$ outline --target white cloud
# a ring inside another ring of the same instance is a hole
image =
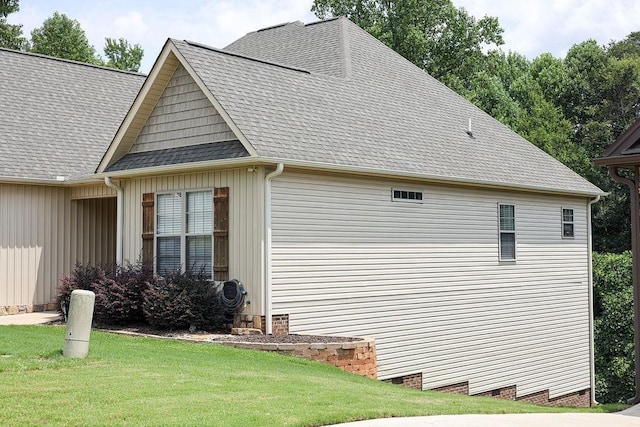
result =
[[[533,58],[544,52],[549,52],[558,57],[563,57],[572,45],[592,38],[604,45],[613,40],[621,40],[631,32],[640,30],[640,25],[636,19],[640,14],[640,2],[625,0],[540,0],[530,1],[488,0],[453,0],[454,4],[464,7],[477,18],[484,15],[497,16],[505,31],[504,35],[505,43],[504,50],[512,50],[523,54],[529,58]]]
[[[317,20],[310,11],[313,0],[181,0],[177,2],[172,0],[93,0],[20,0],[20,13],[9,15],[9,22],[22,24],[26,36],[57,10],[80,22],[92,44],[101,52],[105,37],[123,37],[133,44],[141,44],[145,51],[142,70],[148,71],[168,37],[197,41],[220,48],[249,32],[269,26],[291,21],[311,22]],[[636,0],[452,0],[456,6],[464,6],[477,19],[485,15],[497,16],[505,32],[504,37],[506,44],[503,49],[516,51],[530,58],[547,51],[560,58],[574,44],[594,37],[600,44],[606,44],[612,40],[620,40],[633,31],[639,31],[640,2]]]
[[[123,15],[117,16],[113,22],[113,33],[117,35],[117,37],[123,37],[129,39],[136,40],[144,38],[148,30],[148,27],[145,22],[143,15],[137,11],[132,11]]]

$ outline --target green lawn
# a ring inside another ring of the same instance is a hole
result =
[[[474,398],[413,390],[346,373],[335,368],[296,358],[207,344],[195,344],[169,340],[123,336],[96,331],[92,331],[89,358],[81,360],[62,358],[65,327],[53,326],[0,326],[0,425],[134,425],[311,426],[382,417],[446,414],[567,411],[576,409],[550,408],[489,398]],[[590,411],[612,410],[606,407],[586,409]]]

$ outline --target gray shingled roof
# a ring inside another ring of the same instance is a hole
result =
[[[56,180],[56,176],[74,177],[92,173],[114,136],[144,81],[143,75],[124,72],[26,53],[0,49],[0,170],[0,178],[21,179]]]
[[[172,148],[150,151],[129,153],[108,167],[105,171],[109,172],[139,168],[189,163],[212,160],[239,158],[249,156],[249,154],[241,143],[237,139],[232,141],[226,141]]]
[[[340,18],[304,26],[296,23],[251,33],[224,49],[237,55],[178,40],[171,40],[260,156],[346,167],[373,169],[402,174],[418,174],[444,180],[485,183],[567,192],[602,194],[599,189],[450,90],[346,19]],[[269,61],[311,71],[308,73],[263,63]],[[469,118],[472,124],[473,139],[467,134]],[[262,59],[258,62],[236,54]]]

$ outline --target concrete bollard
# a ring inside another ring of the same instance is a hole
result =
[[[88,354],[89,342],[95,299],[95,293],[85,290],[74,290],[71,295],[68,316],[67,327],[63,352],[63,356],[75,358],[86,358]]]

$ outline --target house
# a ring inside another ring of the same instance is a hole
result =
[[[629,399],[628,404],[640,404],[640,275],[640,266],[639,262],[640,252],[640,206],[640,118],[620,135],[616,141],[604,151],[602,157],[594,160],[596,164],[607,167],[611,176],[616,181],[630,188],[632,253],[632,271],[634,307],[633,311],[634,325],[634,338],[635,396]]]
[[[91,174],[115,134],[144,80],[144,76],[22,52],[0,49],[0,189],[0,314],[14,313],[27,310],[51,308],[61,274],[70,272],[76,261],[84,263],[113,262],[115,255],[116,193]]]
[[[420,388],[495,396],[541,403],[590,405],[593,394],[590,243],[590,207],[603,192],[463,99],[343,17],[305,25],[298,21],[253,32],[221,50],[193,42],[169,39],[100,161],[94,175],[115,189],[117,198],[115,258],[119,261],[152,260],[158,274],[179,267],[204,268],[215,281],[236,277],[244,283],[250,303],[239,320],[273,333],[373,336],[376,340],[379,378]]]

